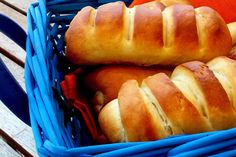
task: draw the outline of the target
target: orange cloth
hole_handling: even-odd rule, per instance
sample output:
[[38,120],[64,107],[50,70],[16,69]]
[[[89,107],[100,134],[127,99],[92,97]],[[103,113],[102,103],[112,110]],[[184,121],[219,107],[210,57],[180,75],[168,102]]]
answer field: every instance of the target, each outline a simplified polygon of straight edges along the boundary
[[152,1],[154,0],[134,0],[130,5],[129,7],[132,8],[133,6],[145,3]]
[[208,6],[214,9],[222,16],[226,23],[228,23],[236,21],[236,1],[234,0],[189,0],[194,7],[204,6]]
[[[214,9],[222,16],[226,23],[228,23],[236,21],[236,1],[234,0],[187,0],[196,8],[202,6],[206,6],[210,7]],[[130,6],[130,7],[134,7],[132,6],[136,5],[152,1],[153,0],[134,0]]]

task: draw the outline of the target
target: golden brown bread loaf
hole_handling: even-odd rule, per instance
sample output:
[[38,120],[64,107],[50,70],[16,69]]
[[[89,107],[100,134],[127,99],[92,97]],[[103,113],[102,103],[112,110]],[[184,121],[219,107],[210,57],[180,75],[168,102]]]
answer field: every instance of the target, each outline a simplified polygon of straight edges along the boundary
[[94,93],[93,102],[94,108],[97,114],[98,113],[99,113],[102,107],[109,102],[114,99],[118,96],[118,92],[122,84],[128,80],[135,80],[139,83],[141,84],[142,80],[149,76],[153,75],[157,73],[166,73],[169,77],[173,69],[171,68],[155,66],[149,67],[134,66],[116,65],[109,65],[107,66],[101,66],[94,69],[94,70],[89,72],[84,78],[84,83],[86,87],[87,88]]
[[236,81],[235,77],[236,65],[236,61],[225,57],[218,57],[205,64],[198,61],[187,62],[176,67],[170,77],[162,73],[150,76],[143,80],[141,87],[135,80],[130,80],[124,83],[119,91],[118,98],[113,100],[106,105],[101,111],[98,118],[101,128],[106,136],[111,142],[134,141],[139,141],[154,140],[166,137],[171,135],[184,133],[189,134],[215,130],[219,130],[231,128],[236,126]]
[[209,7],[202,7],[194,9],[191,5],[177,4],[165,8],[163,4],[155,2],[148,3],[131,8],[127,8],[123,2],[115,2],[100,6],[96,9],[89,7],[82,8],[72,21],[68,30],[65,35],[66,45],[66,55],[74,64],[111,64],[122,63],[127,64],[150,65],[162,64],[163,65],[176,65],[187,61],[196,60],[205,62],[217,56],[223,55],[227,55],[232,47],[232,40],[227,26],[219,14]]

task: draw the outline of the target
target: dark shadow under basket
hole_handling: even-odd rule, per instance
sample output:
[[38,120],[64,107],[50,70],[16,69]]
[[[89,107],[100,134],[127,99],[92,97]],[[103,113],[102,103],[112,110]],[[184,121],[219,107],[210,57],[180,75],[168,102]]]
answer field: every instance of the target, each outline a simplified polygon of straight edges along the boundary
[[[111,2],[113,0],[50,0],[46,1],[42,0],[38,3],[32,4],[29,9],[28,16],[28,25],[27,54],[25,68],[25,77],[30,110],[31,123],[39,156],[88,156],[92,155],[105,156],[204,156],[209,156],[213,155],[218,156],[236,156],[236,129],[231,129],[222,131],[201,133],[199,134],[174,136],[161,140],[146,142],[136,142],[120,143],[100,145],[91,145],[89,139],[83,131],[83,127],[77,118],[72,116],[66,124],[65,122],[64,115],[67,114],[61,104],[55,96],[55,90],[60,96],[61,90],[59,84],[63,77],[63,73],[58,70],[57,65],[63,55],[63,51],[65,47],[64,42],[64,34],[68,27],[68,25],[77,12],[79,10],[85,6],[91,6],[96,7],[105,3]],[[129,4],[130,0],[124,1]]]

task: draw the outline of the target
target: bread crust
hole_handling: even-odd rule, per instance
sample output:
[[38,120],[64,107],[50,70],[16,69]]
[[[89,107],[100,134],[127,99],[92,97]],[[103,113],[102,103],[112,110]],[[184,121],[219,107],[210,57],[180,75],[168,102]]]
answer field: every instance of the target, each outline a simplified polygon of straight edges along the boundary
[[186,71],[185,75],[186,74],[193,78],[197,84],[196,84],[201,92],[204,100],[202,105],[206,113],[206,115],[209,119],[214,129],[217,130],[227,129],[232,127],[236,125],[236,115],[234,111],[233,106],[231,105],[226,92],[218,80],[210,69],[203,63],[197,61],[193,61],[193,62],[184,63],[176,68],[173,73],[176,73],[175,70],[179,72],[184,71]]
[[165,113],[169,118],[173,124],[179,127],[184,131],[182,132],[189,134],[202,132],[209,131],[213,130],[211,125],[208,119],[201,114],[198,110],[183,94],[175,85],[168,76],[163,73],[159,73],[159,74],[154,75],[147,78],[143,81],[150,89],[158,101],[160,105]]
[[[109,141],[110,142],[114,143],[115,142],[126,142],[127,140],[126,132],[125,131],[122,124],[121,119],[120,111],[118,101],[117,99],[114,99],[106,105],[100,113],[98,117],[98,121],[103,132]],[[113,117],[111,118],[106,118],[108,117]]]
[[154,105],[147,101],[149,100],[145,97],[145,96],[140,90],[137,81],[133,80],[130,80],[125,83],[122,86],[119,92],[118,99],[120,110],[122,122],[125,130],[126,130],[128,141],[143,141],[159,139],[167,136],[171,134],[164,127],[163,122],[160,117],[158,113],[157,113]]
[[235,60],[233,60],[227,57],[223,56],[219,57],[218,57],[211,61],[207,63],[208,66],[211,71],[213,71],[213,72],[216,77],[220,82],[227,94],[232,106],[234,107],[234,110],[236,110],[236,80],[234,74],[236,70],[236,64]]
[[[201,61],[207,62],[209,57],[213,55],[215,55],[212,59],[218,56],[225,56],[229,55],[229,53],[232,47],[232,38],[231,36],[228,28],[221,16],[215,11],[212,9],[208,7],[200,7],[195,9],[195,13],[196,17],[198,32],[200,47],[200,51],[199,51],[202,55]],[[221,53],[224,52],[226,53]]]
[[236,22],[232,22],[232,23],[227,24],[228,27],[232,38],[232,44],[236,46]]

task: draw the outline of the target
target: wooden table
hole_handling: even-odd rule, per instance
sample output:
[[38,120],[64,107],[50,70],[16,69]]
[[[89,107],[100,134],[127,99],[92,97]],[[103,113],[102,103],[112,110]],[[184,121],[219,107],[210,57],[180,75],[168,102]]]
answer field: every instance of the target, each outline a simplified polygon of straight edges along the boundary
[[[37,156],[34,140],[31,128],[25,124],[9,111],[5,105],[0,101],[0,156],[3,157],[27,156]],[[18,64],[19,62],[21,66],[24,62],[25,54],[24,50],[19,47],[6,37],[0,33],[0,56],[1,58],[10,70],[14,76],[19,82],[21,86],[25,89],[24,81],[23,76],[24,78],[24,69],[20,66],[16,64],[14,58],[14,57],[18,59]],[[2,13],[13,19],[27,32],[26,12],[28,8],[31,3],[36,2],[36,0],[23,0],[25,1],[17,0],[0,0],[0,13]],[[8,59],[9,55],[14,61]]]

